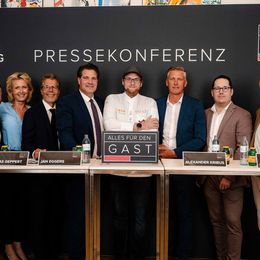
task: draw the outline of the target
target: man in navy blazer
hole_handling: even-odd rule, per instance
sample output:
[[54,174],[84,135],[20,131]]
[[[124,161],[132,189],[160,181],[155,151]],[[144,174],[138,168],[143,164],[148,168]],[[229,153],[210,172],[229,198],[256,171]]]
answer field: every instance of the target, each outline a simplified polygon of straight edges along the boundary
[[[30,215],[31,219],[30,223],[32,231],[32,247],[34,254],[36,260],[57,259],[58,257],[57,245],[59,241],[58,223],[62,223],[59,215],[61,212],[61,194],[60,189],[61,187],[60,176],[54,175],[30,175],[28,179],[29,181],[28,190],[30,194],[30,200],[31,208]],[[41,87],[42,100],[27,110],[24,116],[22,130],[22,150],[29,151],[31,156],[35,159],[38,159],[39,153],[41,151],[54,151],[58,150],[58,140],[55,119],[55,114],[56,102],[60,94],[60,85],[59,80],[55,74],[47,74],[43,76]]]
[[[160,139],[159,154],[161,158],[172,158],[181,159],[183,151],[199,151],[204,147],[206,140],[206,127],[204,109],[202,103],[196,99],[184,94],[184,91],[187,85],[186,73],[183,67],[171,67],[167,70],[166,85],[169,92],[168,96],[160,98],[157,101],[159,116],[159,135]],[[177,213],[177,218],[178,224],[176,229],[178,236],[176,240],[177,242],[176,254],[179,260],[187,260],[190,253],[192,241],[192,215],[191,194],[194,182],[192,176],[178,176],[174,175],[172,178],[173,191],[172,192],[174,199],[176,199]]]
[[[80,66],[77,72],[77,78],[79,89],[73,93],[60,99],[57,105],[57,124],[61,150],[70,150],[77,145],[81,145],[85,134],[88,134],[91,144],[91,149],[92,157],[100,156],[99,152],[100,148],[97,141],[101,137],[100,131],[103,131],[102,121],[103,101],[94,95],[97,89],[99,77],[99,68],[93,64],[89,63]],[[85,195],[84,184],[84,176],[78,175],[72,175],[66,186],[68,215],[68,252],[71,260],[85,260],[85,203],[84,199]],[[94,104],[96,111],[96,117],[92,111]],[[99,132],[97,129],[97,125],[101,128]]]

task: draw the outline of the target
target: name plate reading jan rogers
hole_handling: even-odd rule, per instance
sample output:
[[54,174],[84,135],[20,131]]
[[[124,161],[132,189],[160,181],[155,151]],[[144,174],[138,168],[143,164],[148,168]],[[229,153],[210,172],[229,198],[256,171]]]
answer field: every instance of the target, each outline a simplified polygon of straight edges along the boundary
[[226,163],[226,159],[225,152],[183,152],[184,166],[217,166],[222,167],[227,165]]
[[158,163],[158,132],[124,132],[108,131],[104,131],[103,134],[102,150],[103,154],[102,158],[102,162],[115,162],[144,163]]
[[40,152],[39,160],[39,165],[58,165],[62,166],[63,165],[80,165],[81,163],[81,152],[79,151],[42,151],[44,152]]
[[27,151],[2,151],[4,152],[0,152],[0,165],[27,165],[27,158],[28,160],[29,152]]

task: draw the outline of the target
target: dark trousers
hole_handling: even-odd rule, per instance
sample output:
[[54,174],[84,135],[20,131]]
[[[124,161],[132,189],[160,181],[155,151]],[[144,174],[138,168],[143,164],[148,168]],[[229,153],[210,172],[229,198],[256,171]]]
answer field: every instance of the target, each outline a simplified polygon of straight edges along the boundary
[[62,225],[64,222],[64,190],[62,185],[63,175],[44,175],[30,175],[30,187],[29,187],[31,198],[31,204],[30,214],[31,218],[30,225],[31,225],[32,247],[33,253],[34,251],[35,260],[58,259],[58,255],[61,243],[61,235]]
[[225,191],[219,191],[219,178],[215,176],[209,176],[206,181],[204,185],[204,193],[207,201],[210,219],[213,227],[216,248],[218,260],[240,260],[241,249],[242,241],[242,236],[243,236],[241,224],[241,216],[243,205],[243,198],[244,188],[229,189]]
[[116,176],[111,176],[111,188],[113,204],[113,213],[114,251],[117,259],[127,259],[144,259],[145,255],[147,240],[146,234],[147,222],[147,214],[152,184],[152,178],[148,177],[140,178],[131,178]]
[[2,240],[4,244],[10,244],[14,242],[21,242],[25,240],[26,236],[25,232],[26,228],[26,220],[27,216],[26,214],[28,205],[27,204],[27,176],[23,174],[15,174],[10,173],[6,174],[1,174],[0,178],[1,186],[1,199],[0,197],[2,211],[1,212],[3,221],[1,224],[1,232]]
[[[181,176],[175,175],[170,178],[171,185],[170,196],[173,202],[173,209],[171,209],[174,221],[170,220],[170,222],[174,224],[173,230],[174,234],[169,233],[169,251],[173,251],[173,248],[175,248],[175,254],[179,259],[184,260],[188,259],[191,250],[192,242],[192,193],[194,186],[194,176]],[[176,243],[173,247],[172,240],[173,236]]]
[[68,232],[68,253],[71,260],[85,260],[85,218],[85,186],[84,188],[85,183],[84,176],[78,175],[74,175],[66,177],[66,190],[67,212],[68,222],[67,226]]

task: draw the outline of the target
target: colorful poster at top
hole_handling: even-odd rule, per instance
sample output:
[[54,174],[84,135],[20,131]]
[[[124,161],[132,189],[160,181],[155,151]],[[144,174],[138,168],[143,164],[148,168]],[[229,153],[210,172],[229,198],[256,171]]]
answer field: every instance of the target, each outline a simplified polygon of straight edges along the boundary
[[94,6],[98,6],[98,1],[100,0],[54,0],[54,7],[83,7]]
[[42,0],[2,0],[2,5],[0,6],[5,7],[13,8],[24,7],[30,7],[35,8],[42,7]]
[[221,4],[221,0],[144,0],[144,5],[208,5],[217,4]]

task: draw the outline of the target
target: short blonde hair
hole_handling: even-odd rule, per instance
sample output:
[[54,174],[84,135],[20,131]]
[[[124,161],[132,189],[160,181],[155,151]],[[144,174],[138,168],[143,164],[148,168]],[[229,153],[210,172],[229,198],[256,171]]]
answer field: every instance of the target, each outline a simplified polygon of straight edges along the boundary
[[31,100],[33,91],[33,87],[31,82],[31,78],[27,73],[23,72],[15,72],[8,77],[6,81],[6,89],[8,96],[8,101],[12,103],[13,103],[14,99],[13,94],[13,81],[17,80],[21,80],[21,79],[25,81],[28,87],[29,91],[28,97],[26,101],[27,102],[29,102]]
[[173,70],[182,71],[184,74],[184,78],[187,79],[187,74],[184,68],[185,67],[179,66],[174,66],[170,67],[167,71],[166,76],[168,79],[168,75],[170,71],[175,71]]

